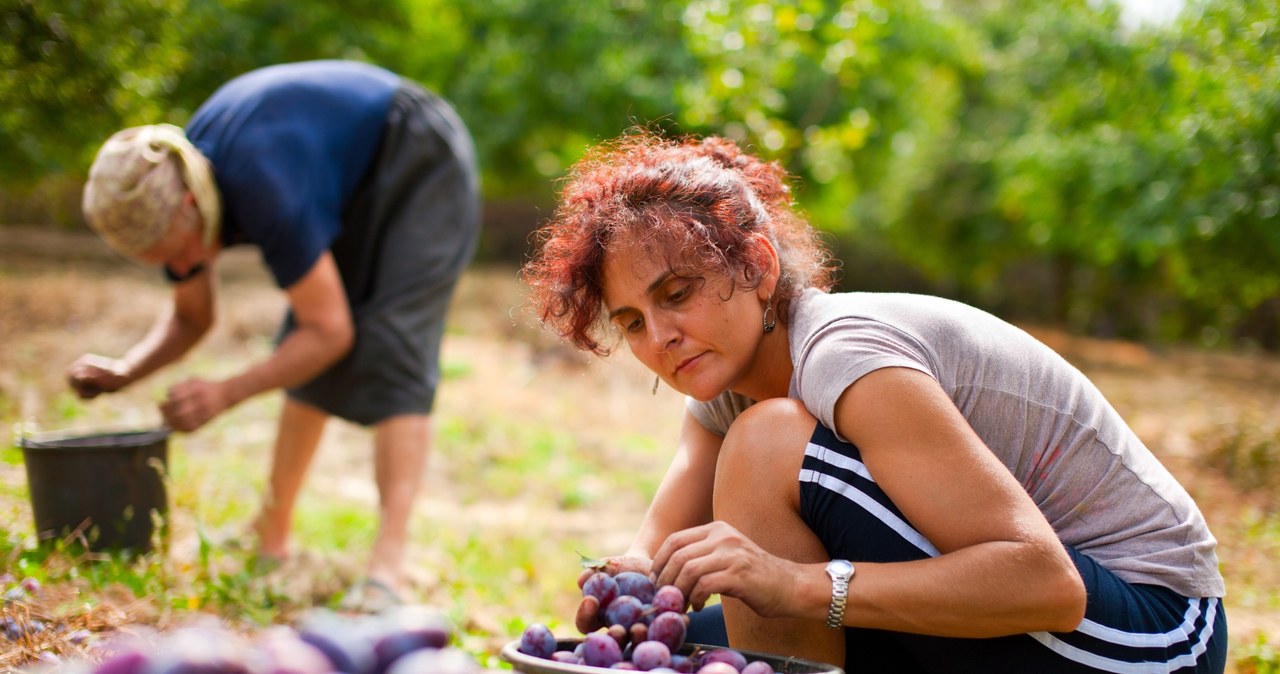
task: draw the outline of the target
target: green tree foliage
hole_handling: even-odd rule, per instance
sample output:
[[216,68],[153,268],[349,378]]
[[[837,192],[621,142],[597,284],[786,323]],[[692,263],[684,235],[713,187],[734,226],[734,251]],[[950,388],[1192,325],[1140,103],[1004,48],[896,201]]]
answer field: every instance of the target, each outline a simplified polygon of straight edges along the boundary
[[5,0],[0,11],[0,134],[0,179],[11,181],[62,171],[82,170],[101,141],[104,130],[165,117],[167,95],[187,61],[188,53],[180,46],[184,36],[175,28],[185,3],[181,0],[156,0],[144,3],[92,0],[45,2],[38,0]]
[[1170,195],[1161,208],[1172,230],[1164,251],[1174,271],[1179,294],[1199,304],[1219,308],[1211,324],[1231,323],[1241,314],[1257,307],[1267,307],[1276,321],[1280,291],[1280,147],[1280,7],[1274,3],[1213,2],[1197,8],[1183,18],[1166,58],[1171,80],[1167,111],[1151,120],[1163,130],[1162,145],[1172,162]]
[[437,81],[471,124],[482,156],[490,158],[486,176],[497,193],[540,191],[575,161],[589,144],[614,136],[630,124],[656,121],[679,122],[680,108],[675,96],[676,83],[699,66],[683,46],[680,20],[681,3],[638,0],[493,0],[489,2],[461,4],[459,12],[469,34],[452,71]]
[[277,63],[330,58],[369,60],[369,54],[389,42],[404,44],[407,36],[402,32],[407,12],[396,2],[357,3],[344,0],[309,0],[303,3],[284,0],[186,0],[182,19],[183,49],[190,55],[187,66],[178,70],[175,84],[168,96],[174,115],[185,121],[204,98],[227,79],[256,68]]
[[0,179],[10,186],[52,175],[81,175],[103,137],[121,126],[163,120],[182,124],[207,93],[230,77],[261,65],[314,58],[351,58],[376,62],[420,81],[451,99],[475,134],[489,198],[549,205],[558,179],[587,146],[641,123],[680,133],[723,133],[780,162],[798,176],[799,196],[816,224],[829,232],[846,264],[846,287],[923,289],[950,294],[1015,315],[1051,320],[1092,332],[1164,339],[1255,337],[1280,347],[1280,59],[1280,5],[1246,0],[1193,0],[1174,24],[1130,27],[1114,4],[1096,0],[1029,3],[1016,0],[588,0],[388,0],[368,4],[346,0],[0,0]]

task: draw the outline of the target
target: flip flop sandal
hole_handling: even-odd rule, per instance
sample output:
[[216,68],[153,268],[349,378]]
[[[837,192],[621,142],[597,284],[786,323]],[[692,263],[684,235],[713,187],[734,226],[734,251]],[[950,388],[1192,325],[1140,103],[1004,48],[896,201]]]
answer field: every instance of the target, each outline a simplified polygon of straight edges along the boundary
[[386,583],[373,579],[365,579],[354,584],[345,594],[338,607],[341,611],[354,613],[371,614],[380,613],[404,603],[400,596]]

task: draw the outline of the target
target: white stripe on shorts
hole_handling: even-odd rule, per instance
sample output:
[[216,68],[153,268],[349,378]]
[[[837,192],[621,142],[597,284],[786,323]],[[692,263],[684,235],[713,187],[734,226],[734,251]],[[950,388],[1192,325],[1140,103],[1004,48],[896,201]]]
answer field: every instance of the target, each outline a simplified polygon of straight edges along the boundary
[[[900,517],[871,497],[852,485],[830,475],[807,469],[802,469],[799,475],[799,481],[815,483],[848,499],[888,526],[905,540],[932,557],[939,556],[939,552],[926,538]],[[846,470],[852,471],[870,480],[870,476],[864,464],[855,460],[810,443],[806,448],[806,454],[828,464]]]
[[[1218,607],[1218,599],[1210,597],[1208,610],[1197,641],[1190,651],[1165,662],[1128,662],[1099,655],[1066,643],[1047,632],[1034,632],[1029,635],[1063,657],[1103,671],[1119,674],[1163,674],[1194,665],[1206,650],[1214,631],[1214,624]],[[1128,647],[1163,647],[1187,640],[1193,629],[1193,623],[1199,615],[1199,599],[1188,599],[1189,605],[1183,624],[1167,633],[1159,634],[1127,633],[1085,620],[1077,630],[1105,641]],[[1173,636],[1179,634],[1183,637],[1170,640]]]
[[[1093,653],[1067,643],[1047,632],[1035,632],[1028,635],[1064,658],[1107,672],[1119,674],[1162,674],[1195,664],[1206,650],[1214,631],[1213,626],[1218,608],[1218,599],[1209,599],[1205,623],[1191,651],[1166,662],[1127,662]],[[908,523],[858,488],[828,474],[802,468],[798,481],[815,483],[848,499],[888,526],[906,540],[932,557],[940,554],[932,544]],[[1076,631],[1099,640],[1124,647],[1137,648],[1166,648],[1188,640],[1200,615],[1200,599],[1188,599],[1188,606],[1181,624],[1166,633],[1137,633],[1127,632],[1086,619],[1077,627]],[[808,443],[805,454],[825,464],[854,473],[874,483],[864,463],[819,445]]]

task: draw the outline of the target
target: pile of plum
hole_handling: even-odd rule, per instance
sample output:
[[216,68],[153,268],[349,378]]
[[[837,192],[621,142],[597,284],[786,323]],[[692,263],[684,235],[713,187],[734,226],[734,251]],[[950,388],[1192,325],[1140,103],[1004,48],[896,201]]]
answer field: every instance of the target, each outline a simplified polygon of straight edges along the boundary
[[42,584],[34,577],[25,577],[19,580],[10,573],[0,574],[0,639],[8,641],[17,641],[44,631],[46,627],[45,623],[15,610],[9,610],[11,606],[15,607],[27,604],[31,598],[40,593]]
[[452,629],[443,617],[423,607],[407,606],[373,616],[353,616],[318,610],[303,617],[296,626],[274,625],[249,638],[216,624],[189,625],[167,632],[155,639],[121,637],[104,645],[105,653],[100,663],[78,668],[82,674],[419,674],[480,674],[487,671],[466,652],[451,646]]
[[591,622],[595,628],[571,649],[560,649],[560,643],[545,624],[534,623],[527,626],[522,633],[518,649],[522,654],[563,663],[623,670],[687,674],[775,674],[772,665],[761,660],[749,661],[741,652],[728,648],[695,649],[688,653],[683,652],[687,630],[686,598],[678,587],[670,585],[656,587],[647,575],[635,572],[622,572],[612,576],[604,572],[595,572],[582,583],[583,607],[594,618]]

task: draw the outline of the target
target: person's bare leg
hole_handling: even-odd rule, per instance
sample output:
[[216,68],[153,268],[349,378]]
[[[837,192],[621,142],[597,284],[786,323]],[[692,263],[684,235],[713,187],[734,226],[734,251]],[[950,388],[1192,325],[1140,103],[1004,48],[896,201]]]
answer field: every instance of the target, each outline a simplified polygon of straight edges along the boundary
[[378,531],[371,550],[368,568],[368,577],[390,587],[398,593],[403,592],[405,581],[405,561],[412,510],[424,474],[431,441],[431,418],[427,415],[402,415],[389,418],[378,424],[375,431],[375,477],[380,497],[380,519]]
[[289,554],[289,540],[294,506],[309,466],[315,454],[329,416],[319,409],[286,397],[279,419],[268,484],[254,527],[259,539],[259,554],[267,558],[284,559]]
[[[713,504],[715,518],[728,522],[769,553],[797,562],[814,563],[829,561],[825,547],[800,516],[798,479],[806,447],[817,422],[797,401],[780,399],[759,402],[736,420],[726,437],[717,466]],[[843,666],[845,645],[843,631],[827,629],[822,621],[762,618],[736,599],[722,598],[730,646],[742,649],[791,654]]]

